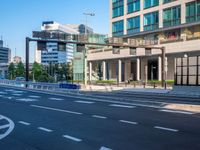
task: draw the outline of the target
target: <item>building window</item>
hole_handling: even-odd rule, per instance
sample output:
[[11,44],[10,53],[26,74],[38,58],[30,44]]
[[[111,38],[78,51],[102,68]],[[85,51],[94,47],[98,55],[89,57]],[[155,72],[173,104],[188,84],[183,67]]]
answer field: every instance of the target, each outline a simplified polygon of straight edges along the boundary
[[200,0],[196,0],[198,1],[191,2],[186,4],[186,22],[188,23],[198,21],[200,21]]
[[163,4],[175,1],[177,0],[163,0]]
[[179,6],[175,6],[177,7],[168,8],[170,9],[165,9],[163,12],[163,26],[166,27],[175,26],[180,24],[181,22],[181,7]]
[[135,17],[127,19],[127,34],[130,34],[140,32],[140,16],[136,16],[138,17]]
[[146,9],[152,7],[160,5],[159,4],[159,0],[144,0],[144,9]]
[[112,32],[113,36],[119,36],[123,35],[124,31],[124,21],[122,20],[120,21],[114,22],[112,26]]
[[127,5],[128,10],[127,11],[128,14],[131,13],[135,12],[140,10],[140,0],[128,0]]
[[124,14],[124,0],[112,0],[112,12],[113,12],[112,16],[113,18],[121,16],[125,15]]
[[149,13],[144,15],[144,31],[150,30],[154,30],[159,28],[159,18],[158,11],[155,11],[157,12]]
[[137,49],[133,47],[130,47],[130,55],[136,55],[136,53]]

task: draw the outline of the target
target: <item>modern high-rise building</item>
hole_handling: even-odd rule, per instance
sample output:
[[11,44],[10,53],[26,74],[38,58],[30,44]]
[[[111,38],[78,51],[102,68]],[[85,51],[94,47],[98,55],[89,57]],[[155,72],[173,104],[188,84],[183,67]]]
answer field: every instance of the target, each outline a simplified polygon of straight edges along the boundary
[[11,50],[9,48],[3,47],[3,42],[4,41],[0,40],[0,63],[9,63],[11,60]]
[[93,34],[93,29],[88,26],[87,26],[83,24],[66,24],[68,25],[64,25],[75,30],[78,32],[80,33],[78,34]]
[[[192,64],[196,64],[197,60],[196,56],[200,56],[200,0],[110,0],[110,36],[124,38],[123,42],[128,44],[133,43],[136,45],[149,45],[157,47],[165,47],[166,51],[166,70],[167,80],[174,80],[174,75],[176,71],[176,57],[189,57],[187,62],[191,64],[189,70],[183,67],[182,71],[181,80],[184,85],[186,81],[185,78],[194,78],[193,82],[195,85],[198,77],[194,77],[196,68],[192,67]],[[151,80],[161,80],[162,75],[161,66],[161,50],[152,49],[147,55],[144,48],[139,48],[135,49],[125,48],[120,50],[116,53],[112,48],[105,48],[101,50],[91,51],[88,55],[88,60],[90,65],[89,70],[96,68],[92,66],[98,66],[104,80],[114,80],[118,79],[119,82],[129,80],[129,79],[142,81]]]
[[8,48],[3,46],[3,42],[4,41],[0,40],[0,78],[5,78],[7,74],[8,70],[8,66],[11,60],[11,49]]
[[[39,63],[45,64],[54,63],[52,64],[58,63],[58,64],[71,62],[71,61],[73,58],[73,51],[74,53],[75,45],[73,44],[66,44],[66,51],[60,50],[58,48],[58,43],[52,42],[48,42],[46,46],[46,49],[41,51],[40,50],[36,50],[35,56],[35,60]],[[78,34],[80,33],[76,31],[76,30],[65,25],[51,21],[47,21],[49,22],[43,22],[42,25],[41,30],[46,32],[55,33],[64,33],[69,35]]]

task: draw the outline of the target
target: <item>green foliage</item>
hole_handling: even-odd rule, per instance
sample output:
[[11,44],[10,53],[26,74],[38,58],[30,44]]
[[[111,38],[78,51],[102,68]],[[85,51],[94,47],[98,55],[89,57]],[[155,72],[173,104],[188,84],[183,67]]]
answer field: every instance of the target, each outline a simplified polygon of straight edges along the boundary
[[10,63],[8,69],[8,75],[10,80],[13,80],[15,77],[15,67],[14,63]]
[[16,72],[15,70],[16,74],[16,77],[24,77],[25,75],[25,68],[23,63],[21,62],[19,62],[16,66]]

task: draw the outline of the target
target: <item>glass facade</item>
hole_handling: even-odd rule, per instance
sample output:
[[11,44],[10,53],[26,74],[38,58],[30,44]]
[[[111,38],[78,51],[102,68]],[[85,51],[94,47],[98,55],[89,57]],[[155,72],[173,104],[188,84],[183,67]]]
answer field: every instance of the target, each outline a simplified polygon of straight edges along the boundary
[[136,33],[140,31],[140,16],[136,16],[138,17],[135,17],[127,19],[127,34],[129,34]]
[[200,21],[200,0],[199,0],[189,3],[186,4],[186,22],[188,23],[198,21]]
[[140,10],[140,0],[128,0],[127,3],[127,12],[128,14],[131,13],[135,12]]
[[163,12],[163,26],[166,27],[175,26],[180,24],[181,22],[181,6],[175,6],[177,7],[168,8],[170,9],[165,9]]
[[124,14],[124,0],[112,0],[112,8],[113,6],[112,11],[113,14],[112,15],[113,18],[121,16],[125,15]]
[[112,32],[113,36],[119,36],[123,35],[124,31],[124,21],[122,20],[120,21],[114,22],[112,25]]
[[144,31],[150,30],[154,30],[159,28],[159,15],[158,11],[150,13],[144,15]]
[[154,6],[158,6],[159,4],[159,0],[144,0],[144,9],[149,8]]

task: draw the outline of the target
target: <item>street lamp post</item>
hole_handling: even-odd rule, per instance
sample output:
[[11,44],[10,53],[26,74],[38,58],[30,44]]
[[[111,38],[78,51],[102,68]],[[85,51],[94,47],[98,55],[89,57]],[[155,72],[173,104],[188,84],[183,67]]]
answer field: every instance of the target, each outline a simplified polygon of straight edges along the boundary
[[[83,63],[83,72],[84,84],[86,87],[87,83],[87,50],[85,46],[83,53],[83,60],[84,58]],[[87,30],[88,20],[88,16],[92,16],[91,17],[95,16],[95,13],[82,13],[84,14],[86,18],[85,23],[85,37],[87,34]]]

